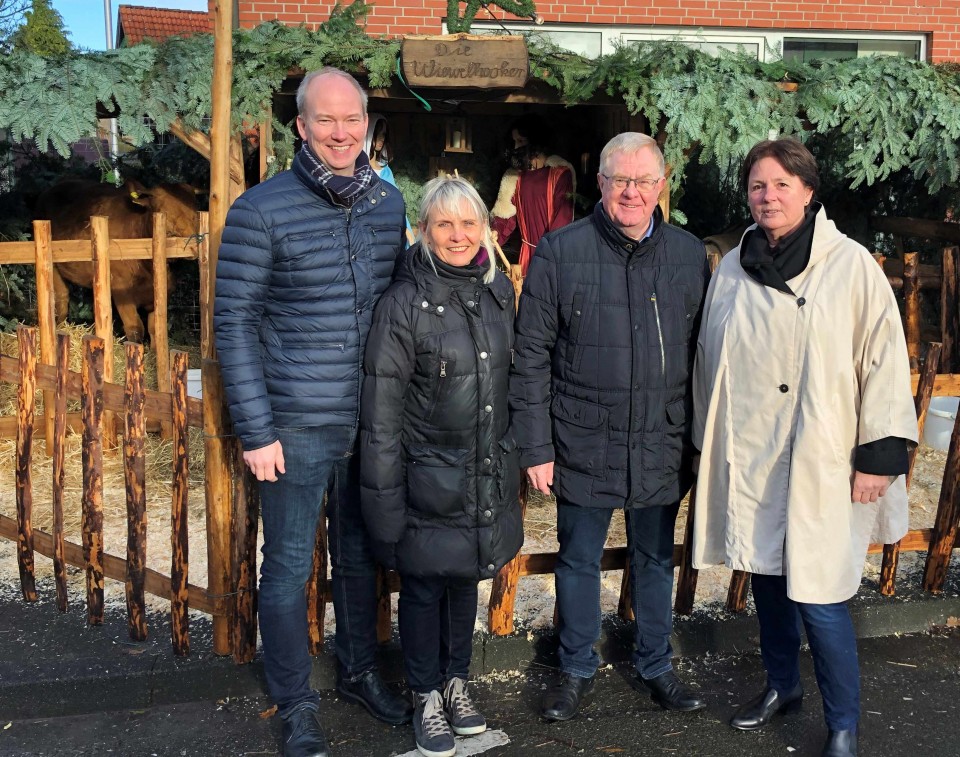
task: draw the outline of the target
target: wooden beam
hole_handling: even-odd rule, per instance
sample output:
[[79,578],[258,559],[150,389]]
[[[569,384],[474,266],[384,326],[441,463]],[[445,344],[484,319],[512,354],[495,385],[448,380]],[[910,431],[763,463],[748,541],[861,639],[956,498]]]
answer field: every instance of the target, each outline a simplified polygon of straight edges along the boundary
[[903,237],[910,237],[939,240],[956,244],[960,243],[960,224],[938,221],[905,217],[892,217],[872,216],[870,220],[871,228],[882,232],[894,234]]
[[[110,260],[150,260],[153,256],[153,241],[149,238],[141,239],[111,239],[108,248]],[[91,240],[53,240],[50,244],[53,263],[74,262],[89,262],[91,258]],[[0,242],[0,264],[34,264],[36,255],[35,242]],[[198,257],[197,239],[184,237],[167,237],[165,248],[166,258],[194,259]]]
[[[202,132],[189,130],[178,117],[171,123],[169,128],[172,133],[185,144],[193,149],[206,159],[211,161],[211,141],[210,136]],[[244,174],[242,160],[238,160],[234,157],[230,163],[230,179],[236,182],[244,184]]]
[[[145,415],[148,420],[169,421],[173,410],[171,394],[148,390],[145,394]],[[20,384],[19,366],[16,358],[0,355],[0,381],[15,384]],[[123,412],[123,386],[109,384],[104,386],[104,409],[112,411]],[[38,365],[36,375],[37,388],[43,390],[56,390],[57,384],[56,367],[50,366]],[[188,425],[195,427],[202,427],[202,400],[190,396],[187,401],[188,415]],[[81,377],[79,373],[71,372],[67,376],[66,385],[68,400],[80,400],[82,392]],[[0,424],[0,436],[6,426]],[[5,424],[10,421],[1,421]]]
[[[189,604],[192,609],[197,609],[217,617],[224,615],[223,600],[210,597],[206,589],[189,583],[188,587]],[[144,588],[148,593],[168,599],[170,591],[170,578],[148,567],[145,572]],[[119,557],[105,552],[103,556],[103,575],[109,578],[124,582],[126,575],[126,561]],[[52,558],[54,551],[53,538],[49,533],[34,529],[34,551]],[[82,548],[70,542],[65,542],[64,557],[66,563],[81,568],[85,567]],[[17,536],[16,520],[0,514],[0,536],[9,539],[16,540]]]

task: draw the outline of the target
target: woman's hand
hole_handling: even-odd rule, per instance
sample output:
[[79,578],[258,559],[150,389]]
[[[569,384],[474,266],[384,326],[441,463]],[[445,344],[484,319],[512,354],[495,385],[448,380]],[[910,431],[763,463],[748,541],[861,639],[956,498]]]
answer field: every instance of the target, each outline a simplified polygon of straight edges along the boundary
[[884,496],[891,482],[890,476],[869,474],[855,470],[852,487],[852,502],[865,504],[876,502],[878,498]]

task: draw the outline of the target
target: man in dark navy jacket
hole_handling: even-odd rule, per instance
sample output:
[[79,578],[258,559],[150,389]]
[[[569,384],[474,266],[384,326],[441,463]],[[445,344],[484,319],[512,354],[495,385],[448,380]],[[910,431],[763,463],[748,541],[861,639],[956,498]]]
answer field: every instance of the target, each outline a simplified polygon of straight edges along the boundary
[[654,140],[640,133],[621,133],[602,150],[598,178],[602,198],[591,216],[545,236],[538,246],[522,291],[516,330],[516,358],[510,386],[512,425],[530,485],[546,494],[556,494],[559,550],[555,574],[559,624],[561,678],[543,697],[540,714],[553,721],[573,718],[591,687],[600,659],[593,647],[600,634],[600,561],[613,509],[625,507],[636,645],[634,660],[640,682],[663,708],[680,711],[699,711],[706,703],[679,680],[672,669],[671,650],[674,527],[680,501],[691,485],[691,371],[701,306],[709,275],[703,246],[697,238],[664,222],[657,200],[664,183],[664,158]]
[[326,493],[338,664],[338,691],[389,724],[409,721],[412,707],[385,687],[375,667],[376,603],[375,563],[359,509],[359,460],[355,453],[363,351],[376,301],[389,283],[403,240],[405,209],[398,189],[380,181],[362,150],[367,126],[367,95],[351,76],[335,68],[307,73],[297,93],[298,129],[304,142],[290,169],[247,191],[233,205],[227,217],[217,268],[214,333],[233,427],[244,447],[243,460],[259,481],[264,540],[258,607],[267,687],[283,721],[284,754],[288,757],[327,755],[327,744],[318,719],[318,696],[310,689],[305,585],[310,574],[317,523]]

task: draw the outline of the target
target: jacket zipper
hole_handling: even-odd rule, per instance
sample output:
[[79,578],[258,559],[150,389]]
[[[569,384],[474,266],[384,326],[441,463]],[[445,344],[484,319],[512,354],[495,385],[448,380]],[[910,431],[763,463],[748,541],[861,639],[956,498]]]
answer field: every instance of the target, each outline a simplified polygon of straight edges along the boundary
[[447,360],[440,360],[440,371],[439,376],[442,378],[446,377],[446,370]]
[[664,377],[665,373],[665,353],[661,323],[656,294],[652,292],[650,299],[653,305],[655,314],[658,336],[660,353],[661,373],[661,377]]

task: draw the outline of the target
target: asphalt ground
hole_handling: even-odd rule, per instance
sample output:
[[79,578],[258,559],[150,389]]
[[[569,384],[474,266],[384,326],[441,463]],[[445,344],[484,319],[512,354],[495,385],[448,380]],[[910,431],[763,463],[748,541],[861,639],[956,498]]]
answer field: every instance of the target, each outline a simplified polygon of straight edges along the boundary
[[[41,601],[28,605],[9,592],[0,592],[0,755],[277,755],[280,727],[264,695],[260,661],[242,667],[211,652],[209,618],[192,615],[192,655],[178,659],[170,652],[169,629],[163,616],[151,615],[147,642],[129,642],[122,608],[108,608],[104,626],[88,627],[80,605],[59,614],[50,587],[40,584]],[[605,660],[595,691],[578,717],[566,723],[546,723],[537,716],[538,698],[555,673],[555,639],[523,631],[505,639],[476,636],[472,693],[491,726],[487,734],[460,741],[458,755],[701,755],[739,757],[767,755],[819,755],[825,732],[809,654],[802,653],[802,673],[807,693],[801,713],[780,718],[758,733],[741,733],[726,725],[734,709],[761,689],[764,681],[753,616],[714,612],[675,623],[676,666],[682,677],[704,694],[710,706],[702,713],[682,715],[661,710],[644,691],[636,691],[629,661],[630,629],[609,618],[599,647]],[[859,642],[863,684],[861,754],[882,757],[960,756],[960,629],[952,625],[960,615],[960,578],[954,568],[945,594],[938,597],[902,589],[894,599],[881,598],[867,586],[852,606]],[[412,728],[381,725],[356,705],[340,700],[333,689],[333,662],[329,651],[315,659],[312,682],[321,694],[321,716],[335,757],[413,757]],[[383,675],[399,690],[402,676],[399,649],[391,643],[381,649]]]
[[[818,755],[824,736],[821,703],[815,687],[809,655],[802,655],[802,674],[807,693],[801,713],[781,717],[759,732],[742,733],[725,724],[736,705],[763,686],[764,677],[759,656],[753,651],[731,655],[713,655],[677,661],[683,677],[703,692],[710,704],[705,712],[687,715],[666,712],[633,688],[630,667],[622,663],[601,671],[594,694],[577,719],[563,723],[546,723],[536,715],[536,703],[552,672],[531,669],[515,675],[491,676],[472,685],[473,697],[488,719],[490,733],[461,740],[459,755],[691,755],[745,757],[768,755]],[[264,696],[241,696],[165,705],[117,707],[80,715],[13,719],[0,734],[0,755],[276,755],[280,727],[276,718],[263,716],[270,704]],[[927,756],[942,757],[960,754],[960,634],[934,635],[930,633],[862,640],[860,644],[863,690],[861,754],[877,757]],[[320,710],[333,755],[344,757],[403,755],[414,748],[411,728],[381,725],[356,706],[341,700],[331,691],[323,691]]]

